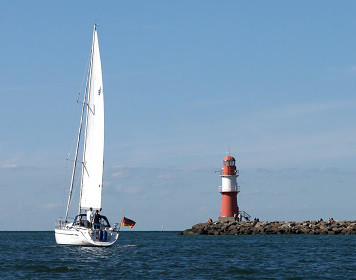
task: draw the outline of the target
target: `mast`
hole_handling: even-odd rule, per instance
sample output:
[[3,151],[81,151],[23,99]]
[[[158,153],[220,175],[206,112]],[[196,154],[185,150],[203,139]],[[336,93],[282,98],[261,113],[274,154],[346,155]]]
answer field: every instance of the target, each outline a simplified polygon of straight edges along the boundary
[[81,114],[80,123],[78,131],[77,142],[75,156],[74,160],[72,173],[71,180],[69,195],[67,204],[65,218],[65,222],[67,222],[69,209],[72,196],[73,188],[74,184],[75,174],[78,156],[78,154],[80,142],[82,127],[84,112],[86,100],[86,95],[85,93],[84,98],[82,105]]

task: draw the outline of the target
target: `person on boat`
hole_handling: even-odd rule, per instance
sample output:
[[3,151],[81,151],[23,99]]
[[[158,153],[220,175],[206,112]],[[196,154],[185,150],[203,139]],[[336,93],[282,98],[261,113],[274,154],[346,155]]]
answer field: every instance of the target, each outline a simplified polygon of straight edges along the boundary
[[99,210],[96,210],[94,215],[93,222],[94,229],[100,229],[100,221],[101,215],[99,214]]
[[87,220],[89,223],[89,227],[90,227],[92,222],[93,216],[93,210],[91,206],[90,209],[86,212]]

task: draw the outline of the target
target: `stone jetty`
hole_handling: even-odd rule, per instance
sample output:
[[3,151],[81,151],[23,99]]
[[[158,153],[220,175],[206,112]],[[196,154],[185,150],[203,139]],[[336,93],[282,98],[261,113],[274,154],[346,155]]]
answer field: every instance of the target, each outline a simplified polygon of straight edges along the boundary
[[320,221],[287,222],[282,221],[266,222],[247,221],[239,222],[233,221],[235,222],[224,222],[202,223],[194,225],[191,229],[184,230],[181,234],[186,235],[192,234],[207,235],[249,235],[282,234],[292,234],[315,235],[331,235],[356,234],[356,221],[335,221],[331,223]]

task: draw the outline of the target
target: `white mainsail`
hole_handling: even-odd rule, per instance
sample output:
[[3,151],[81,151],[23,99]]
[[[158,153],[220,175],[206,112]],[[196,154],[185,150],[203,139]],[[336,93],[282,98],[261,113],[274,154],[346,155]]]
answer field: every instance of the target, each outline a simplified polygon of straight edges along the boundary
[[100,209],[102,206],[102,200],[104,153],[104,98],[101,63],[99,50],[98,39],[96,28],[94,29],[91,57],[91,61],[88,85],[88,99],[86,123],[83,157],[82,180],[80,200],[80,209],[85,210],[91,207],[94,209]]

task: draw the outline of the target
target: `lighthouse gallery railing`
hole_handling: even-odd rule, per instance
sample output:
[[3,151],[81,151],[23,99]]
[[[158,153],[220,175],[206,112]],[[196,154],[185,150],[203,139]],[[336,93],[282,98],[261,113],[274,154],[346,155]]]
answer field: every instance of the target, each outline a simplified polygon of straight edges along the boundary
[[239,185],[237,186],[231,186],[228,191],[223,190],[222,186],[219,186],[219,192],[235,192],[239,193],[240,191],[240,187]]

